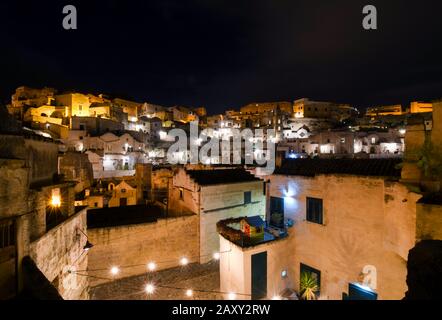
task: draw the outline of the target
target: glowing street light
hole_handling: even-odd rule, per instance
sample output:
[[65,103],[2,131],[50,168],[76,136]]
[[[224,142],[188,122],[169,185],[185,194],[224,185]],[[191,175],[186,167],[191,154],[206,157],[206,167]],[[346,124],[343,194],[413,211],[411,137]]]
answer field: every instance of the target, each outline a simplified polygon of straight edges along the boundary
[[150,272],[151,270],[151,272],[156,270],[156,264],[154,262],[150,262],[149,264],[148,262],[147,268]]
[[281,296],[277,295],[273,297],[272,300],[282,300]]
[[155,286],[152,284],[147,284],[145,288],[145,291],[146,293],[151,295],[152,294],[155,292]]
[[220,254],[221,253],[217,252],[213,254],[213,259],[216,260],[220,260]]
[[229,293],[228,295],[228,299],[231,300],[235,300],[236,298],[236,294],[234,293]]
[[114,276],[118,275],[120,271],[121,270],[117,267],[115,266],[111,268],[110,273]]
[[184,257],[180,260],[180,264],[183,266],[187,266],[189,264],[189,260],[185,257]]
[[186,296],[188,297],[192,297],[193,295],[193,290],[189,289],[186,291]]

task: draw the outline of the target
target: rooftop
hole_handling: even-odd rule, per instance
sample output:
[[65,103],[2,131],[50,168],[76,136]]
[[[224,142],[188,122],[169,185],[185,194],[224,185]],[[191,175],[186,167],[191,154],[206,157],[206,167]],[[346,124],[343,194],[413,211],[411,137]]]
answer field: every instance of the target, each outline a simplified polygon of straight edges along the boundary
[[135,206],[115,207],[99,209],[94,209],[88,210],[87,217],[88,229],[115,227],[126,225],[132,225],[156,222],[158,218],[162,216],[161,210],[159,207],[151,205],[150,206],[140,205]]
[[187,173],[197,184],[202,185],[209,185],[228,184],[245,182],[260,181],[260,179],[254,176],[254,175],[243,169],[215,169],[213,170],[188,170]]
[[275,170],[275,174],[286,175],[295,175],[313,177],[322,174],[341,174],[361,176],[368,176],[389,177],[400,178],[402,170],[397,167],[402,161],[401,159],[322,159],[316,158],[314,159],[288,159],[284,161],[281,167]]

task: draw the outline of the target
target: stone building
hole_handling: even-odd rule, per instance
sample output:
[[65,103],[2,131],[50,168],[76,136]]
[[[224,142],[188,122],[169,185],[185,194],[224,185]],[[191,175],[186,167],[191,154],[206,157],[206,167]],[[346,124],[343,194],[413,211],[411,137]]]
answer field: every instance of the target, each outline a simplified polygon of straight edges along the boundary
[[367,108],[365,116],[369,117],[374,117],[392,115],[401,115],[403,114],[402,105],[399,104],[397,105],[379,106],[375,107]]
[[193,121],[197,121],[200,119],[199,118],[196,112],[191,108],[180,106],[176,106],[169,108],[169,111],[172,112],[173,116],[173,121],[178,122],[184,123],[188,123]]
[[406,132],[405,128],[398,128],[386,130],[368,131],[357,131],[349,129],[345,130],[340,129],[330,130],[320,130],[316,132],[311,132],[308,126],[304,126],[295,131],[290,131],[277,147],[278,151],[283,152],[286,158],[309,157],[336,157],[379,158],[399,158],[403,156],[405,148],[405,136]]
[[54,97],[56,90],[52,88],[48,88],[36,89],[24,86],[17,88],[11,99],[11,105],[8,111],[18,119],[22,119],[27,107],[39,107],[45,105],[53,105]]
[[81,197],[77,198],[77,205],[87,206],[95,209],[109,207],[109,208],[116,207],[124,207],[137,205],[137,186],[135,185],[135,181],[131,180],[126,181],[110,180],[100,180],[95,185],[85,190]]
[[358,110],[354,108],[347,104],[341,104],[330,102],[313,101],[308,99],[309,98],[298,99],[299,100],[294,101],[293,107],[293,111],[295,118],[312,118],[329,119],[333,119],[336,121],[342,121],[354,117],[358,115]]
[[410,113],[421,113],[432,112],[433,110],[433,103],[417,101],[415,101],[410,103]]
[[[231,251],[241,256],[243,268],[232,275],[227,262],[222,262],[221,276],[226,282],[222,286],[228,292],[237,288],[235,284],[240,284],[244,294],[253,295],[254,272],[252,266],[252,256],[257,255],[273,257],[260,265],[265,270],[261,277],[267,276],[265,297],[270,298],[274,295],[281,295],[284,290],[302,293],[302,277],[311,277],[316,285],[316,298],[337,300],[346,299],[403,299],[407,290],[406,280],[408,252],[422,239],[440,239],[441,209],[439,198],[426,198],[401,182],[400,160],[394,159],[299,159],[286,161],[272,176],[267,177],[267,212],[266,219],[270,227],[275,225],[289,234],[286,239],[245,249],[236,247]],[[231,246],[223,236],[221,240],[223,247]],[[262,280],[257,281],[256,286],[262,289]],[[274,252],[280,252],[281,258],[274,257]]]
[[171,216],[187,214],[197,214],[199,221],[200,262],[204,263],[212,259],[213,254],[219,250],[219,240],[216,230],[216,223],[221,220],[234,217],[254,216],[259,215],[263,216],[265,211],[265,198],[263,188],[263,181],[258,179],[243,169],[186,170],[180,168],[174,176],[169,196],[167,215]]
[[84,94],[78,93],[65,93],[67,94],[55,95],[55,102],[56,106],[65,107],[65,116],[68,117],[78,116],[79,117],[89,117],[90,113],[89,107],[92,106],[88,96]]
[[293,114],[293,107],[292,103],[288,102],[266,102],[262,103],[251,103],[247,105],[240,108],[241,115],[242,114],[258,114],[268,112],[274,112],[277,110],[279,110],[289,114]]
[[[74,209],[75,185],[61,181],[58,169],[58,145],[49,139],[27,133],[27,137],[15,134],[4,134],[0,136],[0,152],[2,156],[0,167],[0,231],[2,235],[0,243],[0,299],[27,296],[32,293],[34,298],[45,297],[47,288],[55,288],[63,299],[88,299],[88,279],[84,277],[77,277],[71,271],[87,269],[87,255],[84,250],[86,246],[86,211],[82,208]],[[40,277],[44,283],[33,281]],[[28,268],[31,263],[35,268]]]

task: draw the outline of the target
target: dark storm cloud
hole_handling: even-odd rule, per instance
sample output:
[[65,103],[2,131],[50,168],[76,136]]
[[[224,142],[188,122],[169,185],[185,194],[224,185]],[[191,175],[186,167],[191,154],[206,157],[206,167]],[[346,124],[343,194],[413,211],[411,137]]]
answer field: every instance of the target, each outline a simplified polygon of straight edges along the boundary
[[[59,88],[122,94],[146,101],[167,105],[181,104],[208,107],[210,112],[218,112],[253,101],[291,100],[305,96],[351,103],[362,107],[378,103],[407,102],[412,99],[434,99],[442,96],[441,34],[440,1],[368,1],[376,6],[379,12],[379,30],[369,32],[362,29],[362,7],[369,2],[357,0],[317,1],[267,1],[173,0],[145,1],[111,1],[20,1],[2,1],[0,5],[1,67],[0,96],[8,98],[16,86],[25,84],[38,87],[47,85]],[[75,4],[79,13],[78,30],[66,31],[61,28],[62,7],[67,4]]]

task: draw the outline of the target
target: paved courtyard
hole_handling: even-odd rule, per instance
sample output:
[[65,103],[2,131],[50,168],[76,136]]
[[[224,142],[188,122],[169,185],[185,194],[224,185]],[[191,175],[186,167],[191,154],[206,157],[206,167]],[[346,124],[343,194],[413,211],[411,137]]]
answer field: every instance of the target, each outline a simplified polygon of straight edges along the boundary
[[[202,265],[196,264],[192,264],[185,267],[179,267],[133,277],[118,280],[91,288],[90,293],[91,300],[145,300],[149,299],[154,300],[222,300],[222,295],[219,293],[213,293],[213,291],[220,292],[219,273],[219,262],[213,261]],[[149,295],[144,291],[147,283],[152,283],[155,287],[155,294]],[[191,288],[193,291],[193,297],[186,297],[186,291]]]

